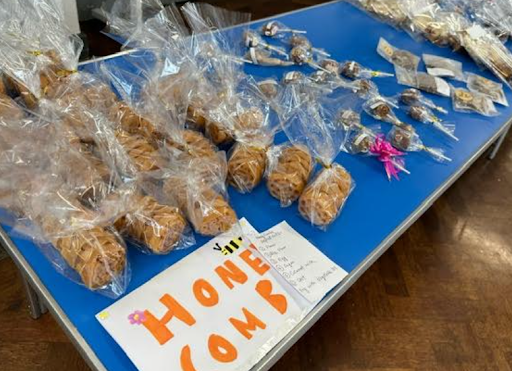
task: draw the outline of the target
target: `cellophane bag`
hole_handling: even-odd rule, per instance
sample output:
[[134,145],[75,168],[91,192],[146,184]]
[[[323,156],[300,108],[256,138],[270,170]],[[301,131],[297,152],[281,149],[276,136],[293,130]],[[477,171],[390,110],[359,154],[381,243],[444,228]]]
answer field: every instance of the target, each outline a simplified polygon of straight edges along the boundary
[[125,292],[130,276],[125,244],[120,236],[110,225],[111,215],[106,215],[98,210],[84,206],[80,200],[81,194],[76,192],[76,188],[62,177],[62,166],[67,164],[73,151],[65,151],[59,138],[60,134],[54,127],[45,123],[26,119],[16,124],[12,122],[3,122],[9,130],[2,131],[3,154],[0,159],[0,168],[4,176],[10,178],[10,182],[2,182],[2,195],[9,194],[9,197],[2,197],[3,206],[13,211],[18,215],[14,231],[33,239],[53,265],[60,273],[92,290],[111,297],[117,297]]
[[420,58],[412,53],[406,50],[396,48],[383,38],[381,37],[378,44],[377,49],[378,54],[389,62],[393,64],[396,68],[398,67],[408,71],[417,71],[420,60]]
[[397,67],[396,70],[396,75],[398,83],[402,85],[408,86],[430,93],[442,96],[449,97],[450,95],[450,85],[443,79],[439,77],[435,76],[422,72],[416,72],[407,70]]
[[403,3],[398,0],[349,0],[350,3],[367,12],[378,20],[389,24],[397,28],[401,28],[407,21],[407,15],[404,10]]
[[466,79],[461,62],[448,58],[441,57],[429,54],[423,54],[423,58],[428,74],[438,77],[443,77],[452,78],[461,81],[465,81]]
[[508,102],[505,94],[503,89],[503,85],[501,84],[473,73],[467,73],[467,86],[469,90],[475,92],[483,94],[489,97],[493,102],[506,106],[508,106]]
[[491,99],[487,96],[483,94],[475,92],[470,91],[463,88],[452,88],[452,102],[454,110],[460,112],[475,112],[485,116],[491,116],[489,117],[500,115],[496,108]]
[[[289,108],[291,112],[287,114],[287,122],[284,127],[285,133],[294,145],[307,147],[313,157],[321,164],[322,168],[309,183],[299,197],[299,208],[300,214],[314,225],[324,229],[337,218],[344,204],[355,185],[351,176],[344,167],[334,161],[340,150],[343,139],[343,133],[336,122],[337,108],[342,97],[332,98],[322,97],[315,101],[298,98],[299,105]],[[291,90],[291,95],[297,87],[292,85],[286,88]]]

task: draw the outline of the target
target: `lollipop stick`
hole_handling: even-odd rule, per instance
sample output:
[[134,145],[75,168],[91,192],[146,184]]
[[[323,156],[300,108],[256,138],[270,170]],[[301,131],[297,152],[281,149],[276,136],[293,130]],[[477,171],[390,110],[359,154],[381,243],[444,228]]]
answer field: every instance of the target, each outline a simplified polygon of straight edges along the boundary
[[331,57],[331,54],[321,49],[316,48],[312,48],[311,50],[323,56],[327,57]]
[[451,162],[452,160],[452,159],[446,156],[441,152],[435,149],[429,147],[423,146],[423,149],[427,152],[435,157],[437,157],[448,162]]
[[279,31],[284,32],[288,32],[300,34],[305,34],[308,32],[304,30],[287,29],[282,29]]
[[459,141],[459,138],[455,136],[452,132],[443,125],[440,123],[436,121],[434,121],[433,124],[435,128],[436,128],[451,138],[456,141]]
[[412,173],[409,171],[402,165],[397,161],[393,159],[391,159],[391,161],[393,164],[395,166],[400,170],[405,173],[409,175]]
[[393,77],[394,75],[394,74],[382,72],[380,71],[371,71],[371,75],[374,77]]
[[266,49],[268,49],[273,51],[277,53],[286,57],[287,60],[289,57],[288,53],[287,53],[280,48],[273,46],[269,44],[265,44]]
[[331,74],[332,72],[322,67],[316,63],[312,62],[307,63],[312,67],[323,71],[327,73]]

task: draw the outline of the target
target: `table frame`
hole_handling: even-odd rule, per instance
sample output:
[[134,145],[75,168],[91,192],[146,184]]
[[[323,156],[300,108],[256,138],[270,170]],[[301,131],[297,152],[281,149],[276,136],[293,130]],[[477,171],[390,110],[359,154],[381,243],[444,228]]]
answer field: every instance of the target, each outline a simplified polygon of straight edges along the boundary
[[[420,206],[389,235],[338,285],[280,342],[258,363],[253,367],[252,371],[267,371],[285,354],[362,275],[419,217],[423,215],[442,194],[479,158],[492,147],[488,157],[489,161],[494,159],[505,139],[512,125],[512,117],[449,178],[427,198],[422,202]],[[0,243],[17,266],[26,292],[31,317],[37,319],[42,315],[49,311],[57,321],[91,369],[100,371],[107,370],[100,360],[64,312],[12,241],[4,229],[0,225]],[[128,50],[108,56],[81,63],[81,65],[121,56],[131,53],[135,50]],[[302,11],[329,4],[338,1],[333,1],[302,9],[278,15],[280,16]],[[272,19],[277,16],[273,16],[265,19]]]

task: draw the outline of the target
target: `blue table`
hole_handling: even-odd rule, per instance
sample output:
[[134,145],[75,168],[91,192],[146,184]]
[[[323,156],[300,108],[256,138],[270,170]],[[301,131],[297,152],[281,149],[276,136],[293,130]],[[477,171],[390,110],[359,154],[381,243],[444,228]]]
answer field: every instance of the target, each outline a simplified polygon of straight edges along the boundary
[[[357,185],[338,220],[324,233],[312,227],[298,215],[296,205],[285,209],[281,208],[276,200],[270,197],[264,185],[259,186],[251,195],[241,195],[230,189],[232,203],[240,216],[244,216],[259,230],[265,230],[284,219],[334,261],[351,274],[339,285],[279,344],[256,366],[254,370],[268,370],[322,315],[403,232],[481,155],[509,128],[512,108],[500,108],[501,115],[494,118],[450,112],[447,118],[457,123],[457,132],[460,142],[454,143],[421,124],[413,123],[427,145],[445,147],[453,162],[439,165],[423,153],[407,155],[407,166],[413,175],[403,175],[401,181],[388,182],[381,165],[375,158],[362,157],[340,154],[337,160],[350,171]],[[106,333],[94,317],[97,312],[112,304],[112,300],[90,292],[60,276],[32,243],[10,236],[7,228],[0,231],[0,238],[34,291],[32,306],[48,307],[93,369],[134,370],[134,366],[114,340]],[[336,60],[353,59],[374,69],[392,72],[392,66],[381,58],[375,51],[379,37],[384,37],[395,46],[407,49],[419,55],[425,52],[457,59],[462,62],[466,71],[479,72],[491,78],[487,72],[480,72],[468,57],[425,43],[417,43],[404,33],[377,21],[346,3],[335,2],[275,17],[293,28],[308,30],[307,35],[316,47],[326,48]],[[132,291],[194,250],[175,251],[166,257],[144,255],[131,248],[129,254],[133,273],[128,292]],[[378,80],[381,93],[392,96],[405,87],[398,86],[394,78]],[[259,76],[280,76],[286,69],[247,66],[247,72]],[[449,108],[450,99],[431,96],[437,104]],[[200,246],[207,240],[198,237],[196,246]],[[110,62],[118,64],[123,56],[117,56]],[[366,116],[363,121],[371,125],[372,120]],[[262,21],[254,22],[251,27],[259,27]],[[512,93],[507,90],[507,97],[512,103]],[[401,119],[411,123],[401,111]],[[384,130],[390,128],[383,123]]]

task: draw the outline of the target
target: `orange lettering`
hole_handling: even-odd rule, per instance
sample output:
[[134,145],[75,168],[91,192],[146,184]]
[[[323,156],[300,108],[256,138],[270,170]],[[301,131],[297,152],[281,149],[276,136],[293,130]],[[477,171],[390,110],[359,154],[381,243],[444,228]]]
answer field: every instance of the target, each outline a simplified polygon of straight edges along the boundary
[[232,362],[236,360],[238,355],[237,350],[228,340],[223,337],[219,335],[214,334],[209,337],[208,341],[208,345],[210,353],[214,359],[222,363],[228,363]]
[[191,350],[189,345],[186,345],[186,346],[182,348],[180,359],[180,361],[181,367],[183,371],[197,371],[192,362],[191,357]]
[[143,324],[151,333],[161,346],[174,337],[174,334],[168,329],[166,325],[171,319],[175,317],[190,326],[194,325],[196,321],[194,317],[170,295],[166,294],[160,298],[160,302],[166,306],[168,310],[164,316],[159,320],[150,312],[148,310],[144,311],[146,319]]
[[262,275],[267,272],[270,268],[271,267],[267,264],[263,263],[263,261],[259,258],[253,258],[252,252],[251,251],[246,249],[239,255],[241,259],[245,261],[254,271],[260,275]]
[[193,287],[193,292],[195,297],[199,303],[206,307],[212,307],[219,303],[219,297],[218,293],[212,285],[207,281],[203,279],[199,279],[194,282]]
[[281,314],[286,313],[287,309],[287,300],[285,296],[280,294],[272,294],[272,282],[268,280],[263,280],[258,282],[256,286],[256,290],[260,295],[264,299],[271,305]]
[[229,320],[232,325],[246,338],[250,340],[253,336],[250,331],[255,331],[257,328],[264,329],[266,328],[266,324],[259,319],[253,314],[248,310],[246,308],[242,308],[246,320],[245,322],[234,318],[230,318]]
[[226,266],[220,266],[215,269],[215,271],[221,279],[228,287],[229,289],[233,289],[234,285],[233,285],[232,281],[242,284],[246,282],[248,278],[246,274],[241,270],[231,261],[227,260],[224,264]]

